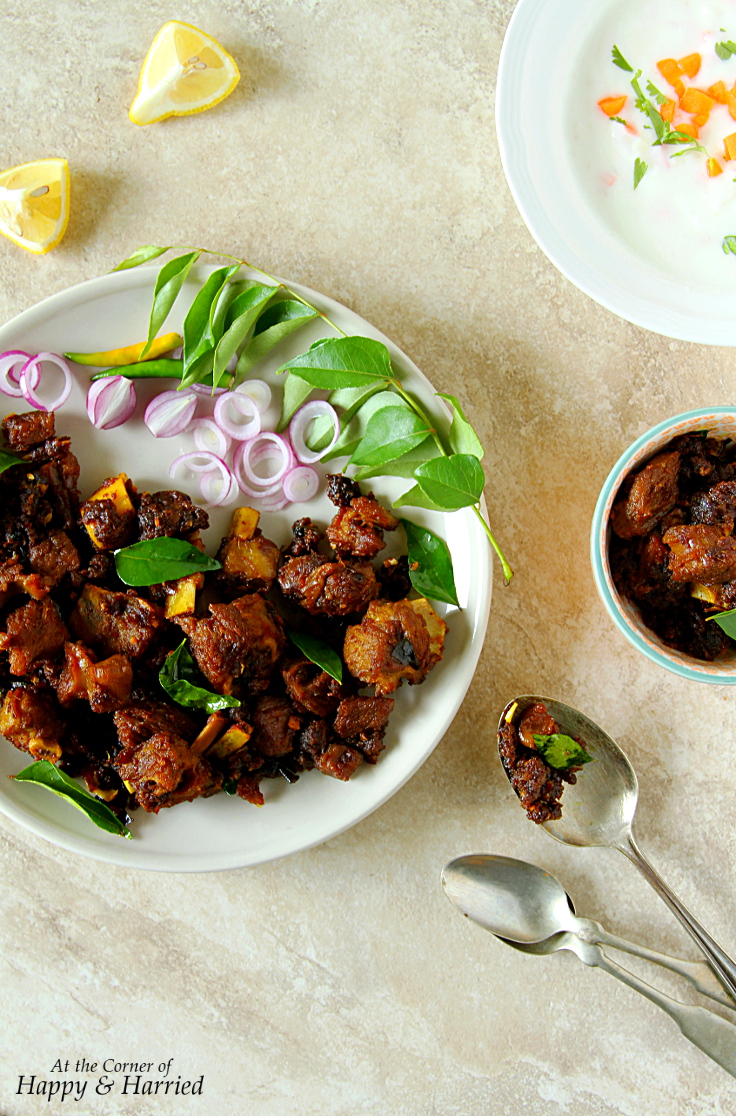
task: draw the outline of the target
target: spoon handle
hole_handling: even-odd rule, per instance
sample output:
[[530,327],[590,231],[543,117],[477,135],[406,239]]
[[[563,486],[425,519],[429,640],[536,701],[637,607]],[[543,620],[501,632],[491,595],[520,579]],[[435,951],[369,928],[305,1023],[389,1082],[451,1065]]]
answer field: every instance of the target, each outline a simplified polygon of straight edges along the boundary
[[705,930],[668,886],[640,851],[631,833],[627,834],[626,840],[616,846],[639,870],[680,922],[700,948],[722,985],[731,996],[736,997],[736,965],[720,946]]
[[682,1004],[642,981],[610,960],[599,946],[587,946],[597,953],[596,959],[586,959],[581,953],[577,953],[586,964],[596,965],[640,993],[667,1013],[677,1024],[681,1032],[686,1038],[734,1077],[736,1077],[736,1026],[707,1009]]
[[736,1006],[733,999],[723,994],[720,984],[707,961],[689,961],[667,955],[632,942],[606,931],[600,924],[591,920],[581,920],[586,927],[581,935],[584,940],[613,948],[656,964],[685,978],[698,992],[716,1002],[733,1010]]

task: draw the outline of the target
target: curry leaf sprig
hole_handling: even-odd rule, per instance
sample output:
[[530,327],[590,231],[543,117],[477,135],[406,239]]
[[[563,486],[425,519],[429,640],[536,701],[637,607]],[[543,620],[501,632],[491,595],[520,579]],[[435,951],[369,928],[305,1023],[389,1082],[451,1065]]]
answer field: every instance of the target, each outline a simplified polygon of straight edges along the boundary
[[[514,573],[482,514],[480,505],[485,480],[482,465],[483,447],[454,395],[442,395],[452,416],[448,430],[446,414],[431,412],[402,383],[385,344],[371,338],[346,334],[322,310],[263,270],[229,254],[191,248],[163,265],[158,275],[150,318],[147,345],[157,336],[194,262],[204,253],[228,259],[231,264],[212,272],[194,299],[183,323],[183,360],[169,362],[165,374],[179,377],[181,388],[197,383],[233,388],[243,381],[259,361],[290,333],[319,317],[339,336],[318,340],[305,352],[282,364],[278,371],[285,376],[280,426],[281,430],[313,391],[325,391],[340,415],[341,429],[337,443],[321,460],[346,457],[358,480],[385,474],[414,482],[393,506],[414,506],[446,513],[470,507],[500,560],[506,585]],[[126,258],[115,270],[139,266],[173,249],[147,245]],[[329,438],[317,422],[309,442],[315,450],[326,448]],[[236,278],[241,266],[261,275],[266,282]],[[117,367],[115,374],[146,375],[144,360],[134,373]]]
[[9,777],[16,781],[44,787],[85,814],[95,825],[109,833],[131,839],[131,833],[125,825],[104,802],[90,793],[48,760],[40,760],[31,764],[15,775]]

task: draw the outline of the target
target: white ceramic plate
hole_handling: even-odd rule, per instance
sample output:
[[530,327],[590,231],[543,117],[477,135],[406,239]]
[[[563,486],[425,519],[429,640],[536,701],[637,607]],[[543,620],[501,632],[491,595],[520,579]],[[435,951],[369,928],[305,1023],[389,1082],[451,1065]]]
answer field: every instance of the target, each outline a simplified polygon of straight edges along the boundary
[[[291,786],[281,779],[263,781],[266,804],[260,809],[224,794],[163,810],[156,816],[135,811],[131,841],[103,833],[76,810],[39,787],[23,786],[6,778],[26,766],[29,758],[0,737],[0,811],[36,834],[73,851],[129,867],[171,871],[204,871],[250,866],[311,847],[354,825],[382,804],[412,776],[442,738],[464,698],[480,655],[491,602],[491,560],[488,542],[471,510],[444,515],[408,508],[408,516],[445,537],[451,549],[461,610],[449,610],[445,657],[422,686],[399,689],[387,736],[388,746],[375,766],[363,765],[347,784],[311,771]],[[89,281],[47,299],[0,328],[0,351],[98,351],[132,343],[145,337],[156,267],[114,273]],[[57,431],[71,435],[73,449],[81,461],[81,493],[88,496],[107,476],[125,470],[142,491],[188,486],[169,481],[168,468],[176,455],[194,447],[190,435],[156,441],[140,419],[147,399],[161,388],[161,381],[139,390],[136,416],[113,431],[99,432],[88,421],[85,410],[86,378],[80,374],[68,402],[57,414]],[[429,407],[439,404],[428,381],[400,350],[356,314],[328,298],[292,283],[288,284],[330,316],[343,330],[384,341],[406,385]],[[290,536],[290,524],[307,513],[320,525],[327,525],[335,509],[323,493],[307,505],[294,505],[261,518],[264,533],[282,546]],[[275,367],[308,347],[317,337],[332,335],[323,325],[310,324],[287,340],[257,375],[276,384]],[[177,329],[207,269],[188,279],[166,325]],[[206,540],[212,553],[228,523],[233,508],[212,511]],[[377,496],[391,498],[408,484],[378,477],[372,483]],[[3,396],[4,414],[28,409]]]
[[[610,79],[610,92],[629,91],[627,75],[608,65],[620,14],[639,0],[519,0],[507,29],[499,64],[496,106],[496,123],[503,166],[514,199],[528,228],[551,262],[572,282],[600,304],[634,324],[674,338],[707,344],[736,345],[736,294],[734,287],[679,277],[667,268],[665,250],[660,264],[639,251],[604,220],[584,190],[574,156],[571,99],[580,96],[581,70],[591,51],[601,60],[603,84]],[[726,267],[718,242],[713,246],[714,268]],[[736,232],[736,203],[732,223]]]

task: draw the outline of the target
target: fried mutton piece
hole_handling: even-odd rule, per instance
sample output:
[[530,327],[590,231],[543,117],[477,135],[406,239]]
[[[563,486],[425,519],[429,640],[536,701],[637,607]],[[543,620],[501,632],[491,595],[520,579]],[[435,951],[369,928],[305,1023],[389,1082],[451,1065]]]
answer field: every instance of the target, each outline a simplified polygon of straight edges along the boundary
[[156,605],[133,594],[108,590],[87,582],[70,617],[70,626],[75,635],[86,644],[100,650],[107,655],[124,654],[133,660],[142,658],[157,641],[166,622],[162,611]]
[[394,699],[389,697],[352,696],[341,701],[334,723],[334,730],[341,739],[362,753],[367,762],[375,764],[378,756],[385,746],[383,742],[389,718],[394,706]]
[[707,584],[722,584],[736,580],[736,537],[723,534],[721,527],[705,524],[693,524],[674,527],[667,530],[663,537],[663,542],[670,550],[668,564],[670,576],[674,582],[695,582]]
[[313,662],[303,657],[284,665],[281,672],[289,696],[298,710],[308,712],[318,717],[327,717],[335,713],[344,694],[344,689],[339,682]]
[[65,660],[57,688],[58,697],[61,705],[66,707],[78,700],[88,700],[93,713],[106,713],[119,709],[129,701],[133,682],[133,670],[129,659],[124,655],[116,654],[100,662],[92,652],[81,643],[66,642],[65,647]]
[[69,634],[62,620],[56,605],[49,597],[42,601],[32,600],[13,611],[7,619],[6,632],[0,635],[0,649],[8,652],[10,673],[19,677],[27,674],[36,661],[52,658],[62,650]]
[[30,753],[34,760],[48,760],[55,764],[62,754],[61,740],[65,730],[65,721],[51,694],[47,692],[24,686],[20,686],[6,692],[0,712],[0,734],[4,736],[18,749]]
[[363,611],[378,594],[379,590],[373,566],[370,562],[332,561],[319,553],[311,552],[302,556],[290,559],[284,565],[278,575],[278,582],[283,594],[313,615],[343,616]]
[[299,745],[303,765],[307,768],[316,768],[322,773],[346,782],[353,774],[363,759],[361,751],[335,739],[326,720],[320,719],[310,722],[299,737]]
[[393,693],[405,678],[412,685],[421,683],[432,668],[442,657],[446,625],[424,598],[394,602],[376,601],[371,603],[361,624],[349,627],[346,633],[343,652],[345,664],[352,675],[363,683],[375,685],[376,696]]
[[141,495],[138,511],[138,521],[141,541],[163,536],[187,539],[200,530],[205,530],[209,525],[209,515],[201,508],[193,503],[189,496],[177,490],[165,490],[152,493],[145,492]]
[[666,513],[674,507],[678,494],[678,476],[680,465],[680,454],[676,452],[658,454],[635,476],[627,495],[613,506],[611,514],[611,524],[615,534],[624,539],[646,535]]
[[258,527],[259,513],[249,508],[237,508],[233,514],[228,534],[222,541],[217,556],[222,566],[216,578],[226,589],[240,593],[269,590],[276,577],[280,560],[280,551],[276,544],[264,536]]
[[398,520],[390,513],[371,494],[362,496],[356,483],[341,475],[331,475],[328,479],[328,496],[340,507],[327,530],[327,538],[339,557],[373,558],[385,545],[383,531],[393,531],[399,526]]
[[228,604],[213,604],[209,606],[210,616],[203,618],[188,616],[176,617],[176,622],[189,638],[189,647],[198,667],[219,694],[260,694],[268,687],[272,671],[283,652],[286,642],[282,621],[271,604],[258,593],[240,597]]

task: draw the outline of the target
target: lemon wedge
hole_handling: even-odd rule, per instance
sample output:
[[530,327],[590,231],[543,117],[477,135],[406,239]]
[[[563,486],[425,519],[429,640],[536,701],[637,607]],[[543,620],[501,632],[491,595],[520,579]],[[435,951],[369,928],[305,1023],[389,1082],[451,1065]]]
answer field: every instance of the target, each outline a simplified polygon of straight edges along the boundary
[[68,223],[70,202],[70,176],[67,160],[60,158],[48,158],[16,166],[0,173],[0,233],[21,247],[36,254],[45,254],[61,241]]
[[217,104],[230,94],[239,81],[240,75],[236,62],[214,38],[188,24],[171,20],[163,26],[154,39],[143,64],[137,92],[129,111],[130,119],[138,125],[147,125],[174,115],[187,115],[203,111]]

